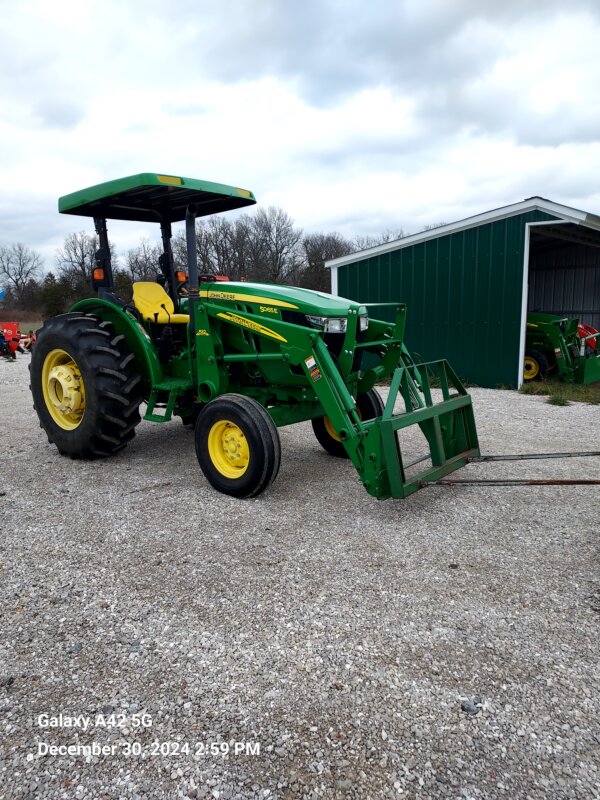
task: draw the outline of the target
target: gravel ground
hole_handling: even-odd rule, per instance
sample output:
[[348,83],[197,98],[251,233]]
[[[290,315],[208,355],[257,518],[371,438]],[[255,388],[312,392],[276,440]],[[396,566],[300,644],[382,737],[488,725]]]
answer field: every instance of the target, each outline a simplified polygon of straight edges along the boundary
[[[407,500],[379,502],[364,493],[351,466],[324,454],[306,423],[282,430],[282,469],[269,493],[250,501],[236,501],[211,491],[195,463],[192,432],[176,422],[165,425],[141,424],[135,441],[120,455],[100,463],[73,462],[58,455],[38,426],[27,387],[27,356],[12,365],[0,360],[1,523],[0,556],[0,798],[586,798],[599,797],[598,623],[600,579],[596,557],[600,494],[597,487],[441,487],[425,489]],[[599,449],[600,406],[552,407],[539,398],[504,391],[472,390],[483,453]],[[600,458],[470,466],[460,476],[600,477]],[[93,745],[108,749],[99,753],[40,753],[47,746]]]

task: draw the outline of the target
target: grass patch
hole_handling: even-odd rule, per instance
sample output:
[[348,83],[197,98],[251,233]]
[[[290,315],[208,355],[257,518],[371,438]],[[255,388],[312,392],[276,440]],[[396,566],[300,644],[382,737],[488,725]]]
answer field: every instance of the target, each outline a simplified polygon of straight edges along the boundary
[[41,326],[43,322],[43,318],[34,312],[2,308],[0,311],[0,320],[4,322],[18,322],[20,330],[25,331],[31,329],[35,330]]
[[558,405],[562,406],[567,405],[571,402],[580,402],[592,404],[600,404],[600,384],[583,385],[579,384],[570,384],[557,381],[532,381],[523,385],[520,390],[521,394],[548,396],[547,402],[553,405]]
[[43,321],[38,319],[36,320],[25,320],[19,323],[19,328],[23,334],[27,334],[31,329],[35,332],[42,327]]
[[519,391],[523,394],[530,395],[550,395],[553,393],[553,389],[547,382],[533,382],[524,383]]
[[565,406],[570,405],[570,401],[565,398],[565,397],[561,395],[556,395],[554,394],[547,397],[546,403],[553,405],[560,406]]

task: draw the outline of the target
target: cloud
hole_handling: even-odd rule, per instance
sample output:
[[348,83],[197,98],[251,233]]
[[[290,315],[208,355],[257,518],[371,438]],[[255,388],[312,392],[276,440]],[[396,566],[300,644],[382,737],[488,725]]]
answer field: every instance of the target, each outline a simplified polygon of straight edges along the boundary
[[[261,204],[282,206],[305,230],[338,230],[349,236],[401,227],[410,232],[443,219],[449,221],[537,194],[599,212],[600,198],[593,181],[600,165],[600,110],[596,77],[599,70],[600,6],[592,1],[527,3],[517,0],[434,0],[374,1],[308,0],[301,4],[264,0],[235,0],[219,5],[207,0],[176,0],[167,8],[163,1],[65,0],[58,4],[26,0],[4,6],[0,27],[0,167],[0,244],[20,240],[51,255],[67,232],[85,227],[88,221],[56,215],[56,200],[60,195],[119,176],[153,170],[245,186],[255,192]],[[111,235],[121,250],[134,245],[141,228],[111,225]]]

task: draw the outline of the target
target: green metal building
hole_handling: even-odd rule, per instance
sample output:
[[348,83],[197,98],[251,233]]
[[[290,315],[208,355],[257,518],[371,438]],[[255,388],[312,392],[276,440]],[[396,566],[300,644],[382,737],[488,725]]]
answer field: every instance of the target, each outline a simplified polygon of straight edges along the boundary
[[537,197],[326,262],[331,271],[332,293],[367,303],[402,302],[408,305],[406,341],[408,349],[423,361],[447,358],[462,378],[481,387],[520,386],[522,378],[527,310],[538,310],[578,318],[600,329],[600,217]]

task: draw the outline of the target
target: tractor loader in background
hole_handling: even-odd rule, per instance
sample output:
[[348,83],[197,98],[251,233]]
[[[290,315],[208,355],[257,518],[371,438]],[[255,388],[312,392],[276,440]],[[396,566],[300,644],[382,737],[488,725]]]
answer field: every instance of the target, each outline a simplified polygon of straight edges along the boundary
[[538,312],[529,312],[527,316],[526,329],[526,347],[523,376],[525,381],[540,380],[552,377],[568,383],[588,384],[600,381],[600,332],[591,326],[582,323],[579,319]]

